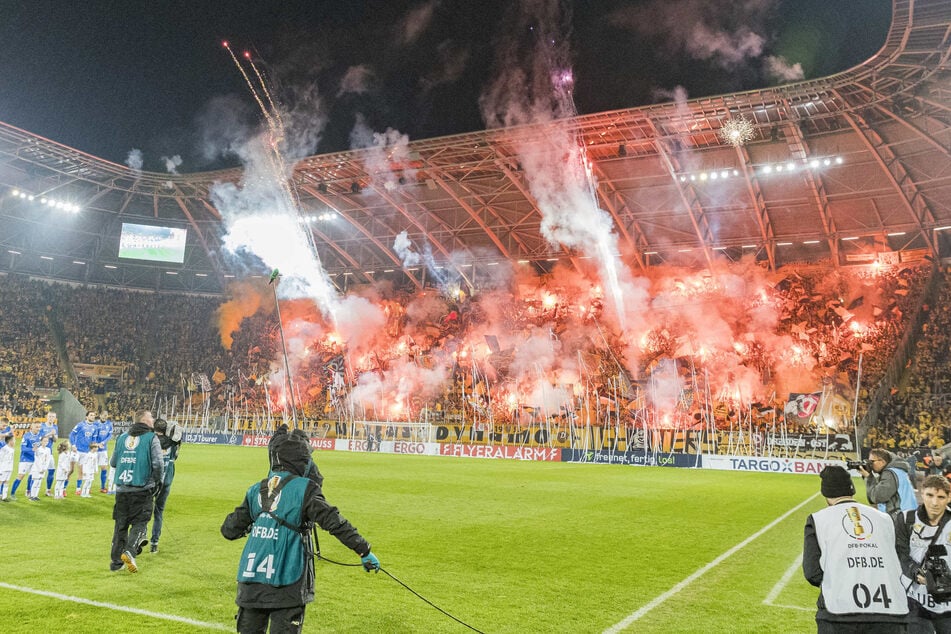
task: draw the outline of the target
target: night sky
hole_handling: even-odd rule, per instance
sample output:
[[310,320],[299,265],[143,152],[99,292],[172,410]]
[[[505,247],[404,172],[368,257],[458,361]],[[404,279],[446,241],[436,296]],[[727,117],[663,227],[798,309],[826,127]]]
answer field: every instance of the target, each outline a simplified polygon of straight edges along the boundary
[[[281,98],[317,93],[322,133],[317,152],[348,150],[357,120],[376,132],[394,128],[411,140],[485,129],[478,99],[497,70],[496,45],[516,21],[512,19],[514,0],[332,0],[190,2],[0,0],[0,121],[121,164],[134,147],[142,152],[145,170],[165,171],[164,157],[181,156],[180,172],[196,171],[233,164],[236,159],[210,153],[206,141],[223,119],[249,127],[259,119],[250,93],[220,42],[226,38],[238,52],[251,50]],[[870,57],[883,44],[891,13],[890,0],[581,0],[561,3],[566,10],[558,31],[564,35],[574,74],[574,99],[581,114],[667,101],[675,88],[681,85],[689,98],[775,85],[779,76],[814,78],[845,69]],[[528,0],[527,5],[552,5],[551,0]]]

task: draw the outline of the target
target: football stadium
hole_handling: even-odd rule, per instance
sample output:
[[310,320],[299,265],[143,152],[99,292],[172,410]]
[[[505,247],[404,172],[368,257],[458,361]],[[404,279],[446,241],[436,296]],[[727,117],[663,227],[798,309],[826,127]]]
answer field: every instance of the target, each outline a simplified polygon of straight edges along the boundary
[[[242,82],[258,125],[232,145],[234,166],[204,171],[150,171],[139,161],[114,162],[0,121],[0,436],[10,437],[0,455],[0,631],[189,632],[244,629],[258,606],[234,604],[250,586],[286,587],[300,575],[271,584],[270,558],[259,565],[244,544],[294,533],[315,579],[302,628],[307,632],[815,632],[818,589],[804,578],[804,526],[842,491],[826,482],[827,467],[848,467],[863,514],[880,449],[917,484],[943,470],[951,451],[951,4],[945,0],[893,0],[887,36],[868,60],[831,75],[697,98],[677,94],[649,105],[579,115],[569,60],[555,43],[559,22],[546,12],[557,3],[522,3],[527,25],[479,98],[484,130],[411,140],[392,129],[375,131],[359,148],[318,154],[294,102],[265,59],[221,41],[222,66]],[[268,480],[298,441],[320,472]],[[899,600],[858,584],[851,596],[862,611]],[[148,500],[149,532],[140,540],[130,498]],[[164,481],[148,479],[149,447],[162,449]],[[299,523],[274,514],[300,496]],[[230,540],[223,522],[241,519],[251,513]],[[314,490],[326,499],[306,523]],[[951,612],[940,601],[923,619]],[[835,614],[831,581],[822,595]],[[854,518],[853,538],[863,541],[861,520]]]

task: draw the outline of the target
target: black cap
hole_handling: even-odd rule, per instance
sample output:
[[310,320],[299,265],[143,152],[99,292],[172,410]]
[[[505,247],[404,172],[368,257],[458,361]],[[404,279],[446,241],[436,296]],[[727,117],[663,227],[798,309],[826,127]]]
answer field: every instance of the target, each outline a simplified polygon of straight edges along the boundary
[[828,465],[819,474],[822,481],[821,488],[821,493],[824,497],[829,498],[847,497],[855,494],[855,489],[852,479],[847,470],[842,467],[833,465]]

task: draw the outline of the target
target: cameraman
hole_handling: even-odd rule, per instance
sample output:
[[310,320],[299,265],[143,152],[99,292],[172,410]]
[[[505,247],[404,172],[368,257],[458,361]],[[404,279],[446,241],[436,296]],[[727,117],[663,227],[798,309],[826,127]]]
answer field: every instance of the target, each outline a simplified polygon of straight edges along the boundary
[[154,431],[159,440],[163,455],[165,470],[164,480],[156,490],[153,514],[153,524],[151,534],[151,540],[150,553],[157,553],[159,539],[162,531],[164,511],[175,473],[175,462],[178,456],[180,444],[180,435],[174,422],[170,424],[165,420],[160,418],[154,421]]
[[[936,556],[947,565],[951,565],[951,558],[947,553],[947,547],[951,538],[951,514],[948,510],[948,505],[951,500],[951,485],[945,477],[933,475],[925,478],[921,486],[923,502],[916,511],[908,511],[896,520],[896,547],[903,571],[902,582],[908,589],[910,616],[909,633],[935,632],[939,634],[951,634],[951,596],[939,601],[932,595],[933,586],[929,589],[925,575],[931,563],[925,564],[930,545],[940,546],[944,553]],[[951,569],[947,574],[939,578],[939,585],[951,586]]]
[[320,551],[314,547],[312,531],[315,525],[320,526],[357,554],[366,572],[380,570],[380,563],[367,542],[358,532],[323,495],[320,484],[322,478],[310,457],[310,445],[297,430],[289,434],[285,424],[272,437],[268,450],[270,469],[268,478],[251,486],[247,491],[241,505],[225,518],[220,530],[225,539],[234,540],[247,536],[237,573],[237,631],[243,633],[270,631],[288,633],[302,631],[306,605],[315,599],[314,557]]
[[[831,465],[820,471],[821,491],[827,506],[809,516],[805,524],[802,566],[803,574],[809,583],[820,588],[816,616],[817,634],[866,633],[905,633],[908,610],[904,588],[900,583],[901,568],[895,547],[895,527],[892,518],[872,507],[856,502],[854,498],[855,488],[849,473],[842,467]],[[857,544],[864,546],[860,552],[852,548]]]
[[902,512],[916,509],[918,505],[913,487],[906,470],[892,463],[892,456],[887,450],[880,448],[875,448],[870,451],[868,462],[857,467],[858,472],[866,479],[866,488],[868,501],[876,506],[882,511],[894,517]]

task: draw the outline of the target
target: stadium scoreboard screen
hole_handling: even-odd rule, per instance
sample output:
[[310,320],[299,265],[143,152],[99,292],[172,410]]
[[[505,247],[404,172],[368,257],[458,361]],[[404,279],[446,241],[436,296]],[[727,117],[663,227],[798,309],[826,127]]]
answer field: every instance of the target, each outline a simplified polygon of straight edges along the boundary
[[187,230],[183,228],[123,223],[120,235],[118,257],[122,258],[177,263],[181,264],[184,260]]

